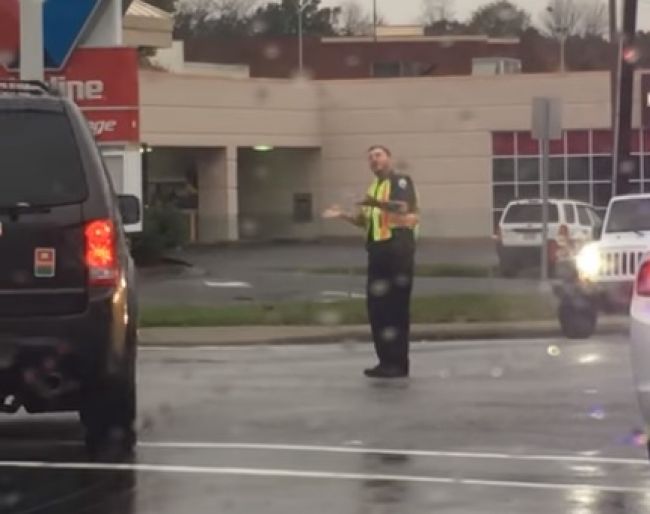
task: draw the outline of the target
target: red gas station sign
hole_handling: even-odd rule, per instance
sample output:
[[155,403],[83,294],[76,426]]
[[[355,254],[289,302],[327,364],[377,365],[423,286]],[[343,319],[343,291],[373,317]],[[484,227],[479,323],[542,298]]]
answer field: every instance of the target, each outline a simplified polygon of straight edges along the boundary
[[[139,143],[139,113],[138,56],[135,48],[113,47],[111,48],[79,48],[74,51],[63,69],[56,71],[46,71],[44,80],[77,103],[86,116],[98,142],[103,143]],[[17,73],[0,67],[0,78],[17,78]]]

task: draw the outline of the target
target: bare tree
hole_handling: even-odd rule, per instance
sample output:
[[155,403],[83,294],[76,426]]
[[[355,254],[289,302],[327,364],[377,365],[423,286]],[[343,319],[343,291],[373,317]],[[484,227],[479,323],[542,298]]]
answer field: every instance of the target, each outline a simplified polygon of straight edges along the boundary
[[581,34],[583,26],[583,11],[578,3],[574,0],[551,0],[542,17],[542,27],[547,34],[558,39]]
[[603,2],[596,0],[586,0],[583,4],[582,33],[586,36],[604,37],[608,33],[609,27],[609,15],[607,5]]
[[444,22],[452,20],[454,17],[453,4],[453,0],[422,0],[420,21],[426,26],[434,25],[440,22]]
[[342,5],[338,18],[337,28],[339,33],[344,36],[361,36],[373,34],[373,24],[372,15],[365,11],[357,0],[350,0]]
[[608,30],[608,8],[602,0],[551,0],[542,18],[542,26],[547,34],[559,39],[579,35],[597,36],[601,38]]
[[196,12],[209,13],[210,17],[231,16],[235,15],[242,17],[249,15],[260,2],[259,0],[177,0],[176,7],[177,12],[191,13]]

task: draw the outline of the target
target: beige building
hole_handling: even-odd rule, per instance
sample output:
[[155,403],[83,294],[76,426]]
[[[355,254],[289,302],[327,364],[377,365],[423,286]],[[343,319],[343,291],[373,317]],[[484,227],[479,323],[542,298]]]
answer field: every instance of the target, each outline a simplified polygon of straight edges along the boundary
[[[493,220],[509,198],[539,195],[539,151],[530,140],[531,104],[535,96],[555,96],[563,99],[565,140],[553,144],[551,194],[588,200],[602,207],[608,163],[611,174],[609,79],[607,73],[590,73],[344,81],[258,80],[181,72],[143,71],[141,76],[142,140],[152,147],[148,164],[150,183],[180,180],[192,169],[198,185],[198,240],[206,242],[244,238],[305,238],[353,234],[346,226],[319,220],[319,211],[328,204],[352,205],[365,191],[370,179],[364,156],[369,145],[379,142],[393,148],[399,168],[413,176],[419,188],[423,237],[475,238],[493,234]],[[639,189],[643,187],[645,158],[640,159]]]

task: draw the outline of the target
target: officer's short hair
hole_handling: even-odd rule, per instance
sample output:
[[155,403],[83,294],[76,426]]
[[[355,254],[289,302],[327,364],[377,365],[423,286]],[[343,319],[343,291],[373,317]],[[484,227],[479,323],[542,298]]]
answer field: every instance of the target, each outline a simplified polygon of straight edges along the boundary
[[383,145],[376,144],[369,147],[368,152],[369,153],[375,150],[382,150],[387,156],[392,157],[392,153],[389,148]]

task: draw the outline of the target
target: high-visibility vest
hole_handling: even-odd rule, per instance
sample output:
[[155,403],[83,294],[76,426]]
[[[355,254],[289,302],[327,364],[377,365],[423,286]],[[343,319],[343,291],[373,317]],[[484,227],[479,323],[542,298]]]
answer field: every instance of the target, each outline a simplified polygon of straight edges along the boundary
[[[405,228],[412,229],[417,235],[418,223],[418,218],[417,214],[411,213],[391,213],[386,210],[375,207],[364,207],[364,214],[368,235],[371,241],[379,242],[388,240],[392,238],[394,228]],[[367,195],[374,200],[382,202],[386,202],[390,201],[391,191],[391,178],[381,179],[376,178],[370,186]],[[372,234],[369,232],[372,227]]]

